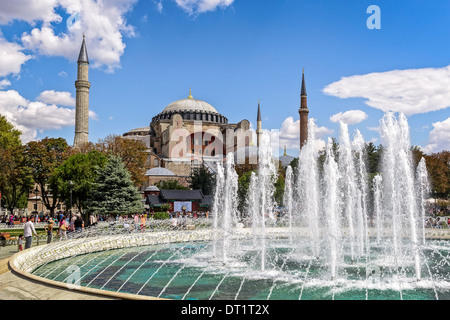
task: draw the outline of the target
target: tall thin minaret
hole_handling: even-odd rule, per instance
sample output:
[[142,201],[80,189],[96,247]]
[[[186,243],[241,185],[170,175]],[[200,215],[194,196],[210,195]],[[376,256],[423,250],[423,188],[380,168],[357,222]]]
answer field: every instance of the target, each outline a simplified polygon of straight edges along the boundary
[[260,102],[258,99],[258,103],[257,120],[257,128],[256,132],[257,136],[257,147],[260,147],[260,139],[262,132],[262,124],[261,115],[260,106]]
[[89,64],[84,33],[83,35],[83,39],[77,63],[78,63],[78,68],[77,81],[75,81],[76,93],[76,105],[75,128],[74,148],[77,148],[89,142],[89,95],[90,83],[88,80]]
[[301,98],[301,105],[299,110],[300,120],[300,148],[302,148],[308,139],[308,118],[309,110],[307,104],[307,97],[305,81],[304,70],[303,68],[302,77]]

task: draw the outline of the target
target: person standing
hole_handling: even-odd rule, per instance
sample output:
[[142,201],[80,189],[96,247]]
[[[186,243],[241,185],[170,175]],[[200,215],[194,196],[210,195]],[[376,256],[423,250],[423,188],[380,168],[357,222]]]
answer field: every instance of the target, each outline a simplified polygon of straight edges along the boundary
[[60,241],[64,238],[66,241],[67,239],[67,226],[66,217],[63,215],[59,224],[59,231]]
[[23,240],[23,236],[24,235],[20,234],[18,240],[18,251],[22,251],[23,250],[22,245]]
[[83,232],[84,226],[84,222],[81,217],[80,215],[76,215],[76,218],[74,222],[75,231],[81,232],[82,230]]
[[53,229],[54,223],[52,218],[49,218],[47,225],[45,226],[45,230],[47,233],[47,243],[51,243],[53,234]]
[[28,216],[27,221],[24,226],[24,231],[25,245],[25,249],[27,249],[31,247],[32,241],[32,234],[38,236],[35,230],[33,222],[32,223],[30,216],[29,218]]

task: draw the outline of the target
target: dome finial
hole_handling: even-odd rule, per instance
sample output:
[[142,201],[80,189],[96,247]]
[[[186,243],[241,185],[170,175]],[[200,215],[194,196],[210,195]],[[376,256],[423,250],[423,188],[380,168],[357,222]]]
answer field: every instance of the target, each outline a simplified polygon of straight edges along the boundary
[[188,98],[191,99],[193,99],[193,97],[191,93],[191,87],[189,90],[189,94]]

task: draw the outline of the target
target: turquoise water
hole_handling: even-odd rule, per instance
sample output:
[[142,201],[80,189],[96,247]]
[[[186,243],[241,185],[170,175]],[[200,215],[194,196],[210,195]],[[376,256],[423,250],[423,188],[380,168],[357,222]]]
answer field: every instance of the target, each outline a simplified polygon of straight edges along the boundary
[[203,243],[173,244],[167,246],[152,246],[105,251],[63,259],[41,266],[32,273],[48,279],[74,284],[74,279],[78,279],[81,286],[118,292],[153,296],[172,299],[219,300],[333,300],[450,300],[450,243],[443,241],[432,241],[427,243],[427,248],[422,248],[421,281],[416,281],[413,261],[396,261],[393,265],[389,254],[383,254],[385,248],[371,245],[371,253],[352,262],[346,254],[339,264],[337,279],[331,279],[325,252],[319,259],[311,256],[308,247],[291,245],[287,240],[271,241],[266,251],[265,268],[261,272],[261,252],[250,243],[240,242],[233,243],[234,252],[227,253],[228,261],[224,264],[220,258],[212,258],[212,243]]

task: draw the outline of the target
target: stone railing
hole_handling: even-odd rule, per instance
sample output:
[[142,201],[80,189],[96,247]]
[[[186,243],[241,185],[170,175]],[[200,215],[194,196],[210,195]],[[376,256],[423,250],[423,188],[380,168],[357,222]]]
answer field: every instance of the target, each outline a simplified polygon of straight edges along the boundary
[[211,240],[211,234],[210,230],[204,229],[205,230],[161,232],[151,232],[139,234],[134,234],[115,236],[81,237],[70,241],[56,242],[43,246],[33,247],[15,255],[10,262],[11,266],[26,272],[30,273],[41,265],[54,261],[70,257],[75,255],[79,255],[115,249],[162,244],[196,241],[207,241]]

